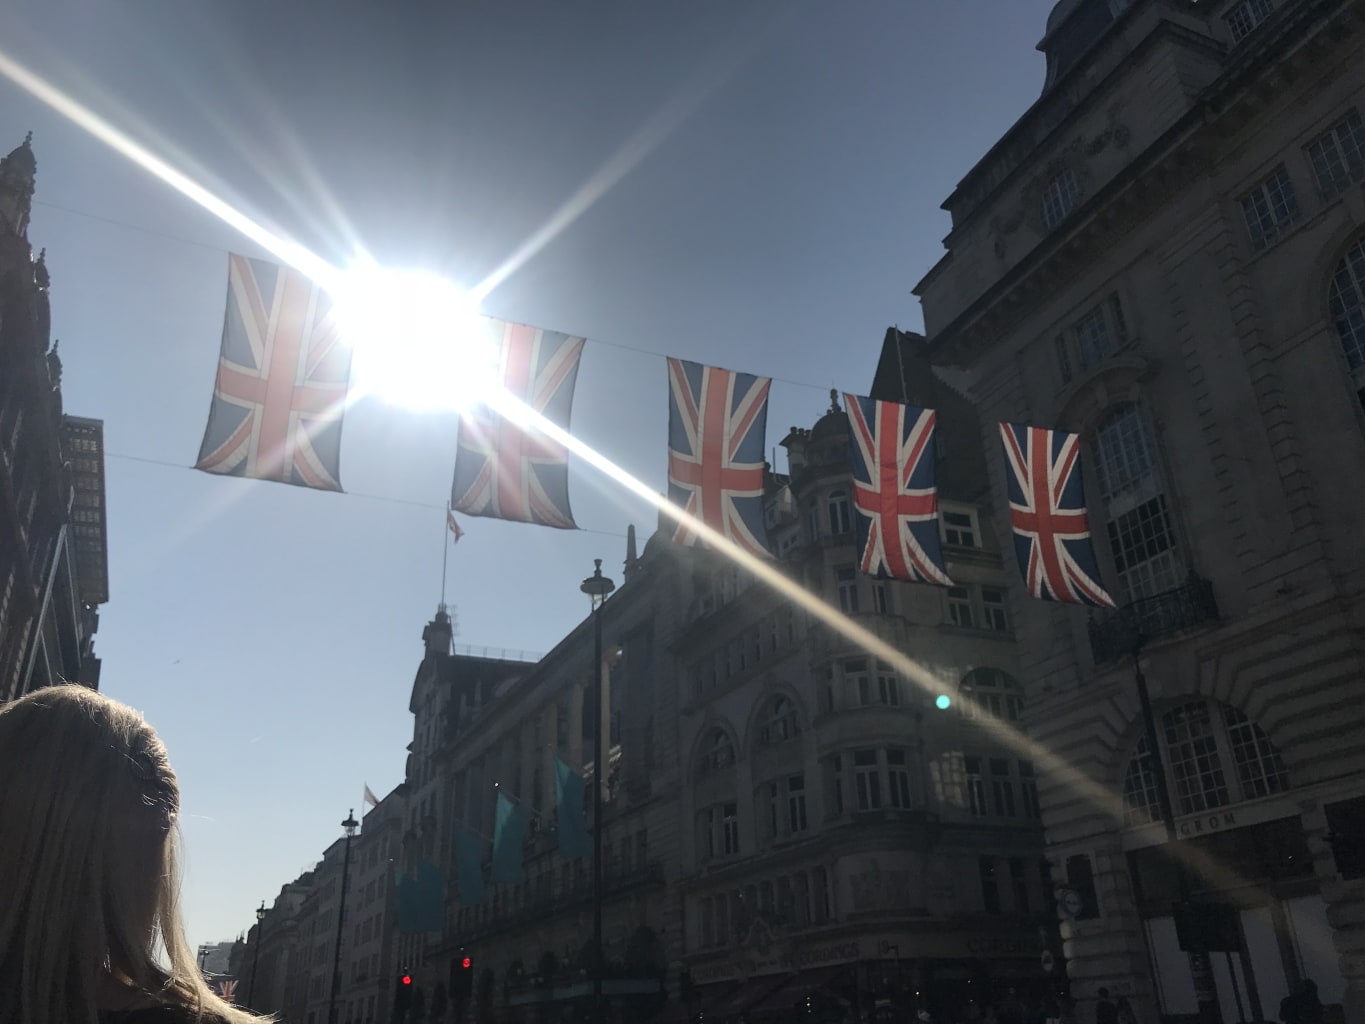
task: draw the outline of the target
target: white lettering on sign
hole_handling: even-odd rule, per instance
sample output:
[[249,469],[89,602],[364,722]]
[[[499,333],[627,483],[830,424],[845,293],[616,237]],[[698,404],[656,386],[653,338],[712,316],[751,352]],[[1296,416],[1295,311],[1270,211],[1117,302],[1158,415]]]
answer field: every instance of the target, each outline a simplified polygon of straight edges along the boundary
[[1178,826],[1178,831],[1181,837],[1186,838],[1237,826],[1237,819],[1235,814],[1232,810],[1202,815],[1181,821]]

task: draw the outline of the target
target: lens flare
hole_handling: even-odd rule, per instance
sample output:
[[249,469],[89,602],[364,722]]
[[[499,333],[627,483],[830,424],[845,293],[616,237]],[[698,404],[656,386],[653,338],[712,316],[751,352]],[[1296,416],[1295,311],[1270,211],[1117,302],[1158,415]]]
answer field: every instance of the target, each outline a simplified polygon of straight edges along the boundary
[[354,398],[370,395],[412,410],[468,409],[497,384],[498,347],[488,319],[479,315],[474,299],[443,277],[427,271],[390,269],[365,264],[346,272],[333,292],[339,329],[353,352],[352,386]]

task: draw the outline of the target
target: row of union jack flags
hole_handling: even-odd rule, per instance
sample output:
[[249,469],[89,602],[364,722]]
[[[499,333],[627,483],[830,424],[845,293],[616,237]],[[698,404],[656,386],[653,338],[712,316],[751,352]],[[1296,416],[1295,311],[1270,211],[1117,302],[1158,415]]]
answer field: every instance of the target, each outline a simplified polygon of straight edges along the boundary
[[[340,436],[350,369],[349,353],[340,340],[329,297],[299,271],[234,254],[229,261],[228,300],[217,379],[197,469],[340,492]],[[698,521],[754,556],[769,557],[763,510],[767,405],[771,379],[672,358],[667,360],[669,408],[668,497],[689,515],[674,530],[673,541],[690,546],[702,540],[693,524]],[[940,541],[935,411],[845,393],[853,479],[856,540],[863,572],[874,577],[952,587]],[[1030,594],[1040,599],[1107,607],[1114,604],[1100,583],[1089,527],[1080,464],[1080,437],[1061,431],[1002,422],[1001,431],[1015,553]],[[567,449],[541,432],[483,405],[462,415],[450,504],[452,511],[564,529],[577,528],[569,502]],[[502,388],[567,431],[584,338],[489,319],[484,322],[498,345]]]

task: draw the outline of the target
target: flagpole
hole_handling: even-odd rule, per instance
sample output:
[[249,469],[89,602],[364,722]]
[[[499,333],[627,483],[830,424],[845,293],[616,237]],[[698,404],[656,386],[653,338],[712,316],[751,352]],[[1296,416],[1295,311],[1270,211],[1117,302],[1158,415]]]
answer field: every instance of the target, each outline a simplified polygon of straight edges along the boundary
[[446,594],[448,559],[449,549],[451,545],[449,521],[450,512],[447,510],[447,520],[443,525],[443,561],[440,605],[443,609],[446,604]]
[[902,404],[908,404],[908,383],[906,382],[902,343],[904,337],[897,324],[893,328],[896,333],[895,341],[902,395]]

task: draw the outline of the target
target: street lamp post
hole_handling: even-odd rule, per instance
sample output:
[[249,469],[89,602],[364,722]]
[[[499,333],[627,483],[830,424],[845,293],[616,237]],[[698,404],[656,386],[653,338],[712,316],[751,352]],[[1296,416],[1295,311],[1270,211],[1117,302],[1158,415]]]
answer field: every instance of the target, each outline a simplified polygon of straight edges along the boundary
[[591,599],[594,622],[594,714],[593,733],[594,755],[593,820],[593,940],[594,960],[593,983],[593,1011],[595,1024],[604,1024],[605,1019],[602,994],[603,954],[602,931],[602,788],[604,767],[602,726],[603,707],[602,608],[608,596],[615,588],[614,582],[601,574],[601,559],[595,559],[595,573],[583,581],[579,589]]
[[262,941],[264,920],[267,914],[267,910],[263,899],[260,907],[255,912],[257,923],[257,933],[254,945],[252,973],[250,982],[248,986],[247,1006],[254,1009],[254,991],[258,974],[260,950]]
[[344,830],[345,838],[342,875],[336,939],[328,1011],[328,1024],[336,1024],[337,1016],[337,1001],[340,984],[340,964],[350,860],[350,844],[359,823],[353,818],[353,809],[341,824]]
[[206,958],[211,949],[212,948],[205,944],[200,946],[198,951],[199,965],[201,974],[205,974],[205,964]]

